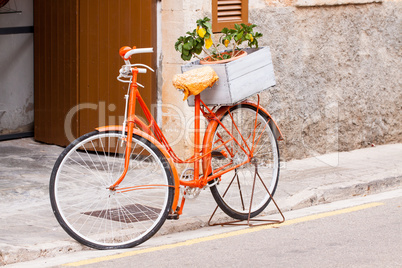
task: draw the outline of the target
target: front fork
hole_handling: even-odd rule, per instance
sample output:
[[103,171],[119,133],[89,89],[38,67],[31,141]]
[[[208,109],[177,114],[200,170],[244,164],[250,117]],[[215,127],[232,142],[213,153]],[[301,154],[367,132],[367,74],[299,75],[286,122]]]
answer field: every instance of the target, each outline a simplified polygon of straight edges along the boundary
[[[125,156],[124,169],[121,176],[119,178],[114,184],[109,187],[109,189],[115,191],[117,186],[122,182],[126,175],[129,167],[130,160],[132,148],[132,142],[133,130],[135,126],[135,109],[136,99],[138,92],[137,78],[138,72],[138,68],[132,68],[132,74],[133,72],[132,81],[130,85],[129,95],[128,108],[126,103],[126,111],[125,113],[126,117],[124,122],[127,122],[127,130],[126,143]],[[126,131],[125,130],[124,126],[122,131]]]

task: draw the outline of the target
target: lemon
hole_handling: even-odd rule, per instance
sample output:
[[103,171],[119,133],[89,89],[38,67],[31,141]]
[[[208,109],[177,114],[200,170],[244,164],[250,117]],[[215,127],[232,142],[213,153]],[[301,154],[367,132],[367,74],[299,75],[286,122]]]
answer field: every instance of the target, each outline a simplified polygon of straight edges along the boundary
[[206,38],[205,45],[206,49],[208,49],[212,46],[213,42],[211,36],[207,39]]
[[204,38],[205,34],[206,34],[206,30],[203,28],[199,28],[197,31],[198,35],[202,38]]

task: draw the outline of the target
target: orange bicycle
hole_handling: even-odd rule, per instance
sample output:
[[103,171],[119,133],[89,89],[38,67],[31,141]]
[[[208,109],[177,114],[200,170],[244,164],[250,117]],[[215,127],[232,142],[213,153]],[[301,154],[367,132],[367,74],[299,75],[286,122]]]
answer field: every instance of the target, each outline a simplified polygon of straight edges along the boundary
[[[279,151],[277,141],[281,136],[280,130],[267,111],[257,103],[246,101],[228,106],[209,107],[201,100],[199,95],[195,96],[194,156],[182,161],[173,151],[143,100],[138,89],[137,75],[145,73],[149,70],[153,71],[150,67],[142,64],[131,64],[130,59],[132,55],[140,53],[153,53],[153,48],[137,48],[123,47],[119,51],[126,64],[120,69],[118,80],[129,84],[126,100],[126,111],[123,126],[104,126],[80,137],[67,146],[57,160],[51,173],[50,186],[50,198],[53,211],[62,228],[73,238],[85,245],[98,249],[114,249],[132,247],[144,242],[155,234],[161,227],[167,218],[177,219],[182,213],[186,197],[196,196],[201,189],[209,188],[218,206],[227,214],[236,219],[243,220],[254,217],[263,211],[270,201],[278,184],[279,172]],[[134,114],[137,100],[145,114],[148,124],[141,120]],[[208,125],[201,144],[200,122],[201,114],[207,119]],[[180,177],[174,164],[192,163],[194,168],[184,170]]]

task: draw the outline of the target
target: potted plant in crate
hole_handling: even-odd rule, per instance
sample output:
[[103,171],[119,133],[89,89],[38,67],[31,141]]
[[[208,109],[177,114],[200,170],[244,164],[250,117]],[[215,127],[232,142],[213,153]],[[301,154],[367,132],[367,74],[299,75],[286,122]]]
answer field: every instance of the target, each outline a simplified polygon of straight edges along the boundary
[[[225,63],[247,55],[247,53],[241,48],[245,42],[249,48],[255,47],[258,48],[258,38],[262,37],[262,33],[254,32],[255,24],[250,25],[242,24],[236,24],[233,29],[224,28],[218,44],[213,43],[212,35],[213,36],[210,18],[206,17],[203,19],[196,20],[197,26],[193,31],[187,32],[185,36],[180,36],[175,44],[175,49],[181,53],[181,58],[186,61],[190,60],[194,57],[199,59],[201,64]],[[225,47],[226,51],[219,51],[220,44]],[[204,59],[199,56],[203,52],[207,55]]]
[[[224,28],[218,42],[213,43],[212,33],[210,19],[206,17],[197,21],[196,28],[192,31],[183,36],[180,36],[175,44],[175,49],[180,52],[183,60],[188,61],[194,57],[200,59],[181,66],[182,73],[195,69],[204,68],[200,65],[204,61],[223,64],[214,64],[210,66],[216,73],[219,78],[219,82],[204,90],[200,94],[201,98],[206,105],[227,105],[239,102],[254,94],[261,92],[275,85],[275,78],[270,50],[268,46],[262,47],[258,47],[258,40],[263,34],[254,31],[255,25],[247,25],[243,24],[237,25],[232,29]],[[194,96],[189,96],[187,100],[190,106],[194,106]],[[221,62],[235,59],[242,55],[241,59],[228,62]],[[201,56],[202,51],[206,54]]]

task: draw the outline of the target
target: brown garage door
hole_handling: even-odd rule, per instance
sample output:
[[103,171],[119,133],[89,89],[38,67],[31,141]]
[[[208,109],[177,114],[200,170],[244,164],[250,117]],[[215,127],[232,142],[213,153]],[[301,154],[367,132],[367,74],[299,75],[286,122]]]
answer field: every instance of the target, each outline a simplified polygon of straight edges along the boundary
[[[127,89],[127,85],[117,81],[116,77],[119,69],[123,62],[118,53],[119,48],[124,45],[143,47],[152,47],[156,50],[156,0],[86,0],[82,1],[70,0],[37,0],[34,2],[35,52],[35,140],[62,145],[67,145],[72,137],[76,137],[93,130],[96,126],[114,124],[121,124],[124,107],[124,101],[123,97]],[[141,92],[148,105],[155,103],[156,95],[156,85],[155,74],[149,73],[140,77],[140,83],[146,87]],[[156,67],[156,53],[136,56],[133,60]]]

